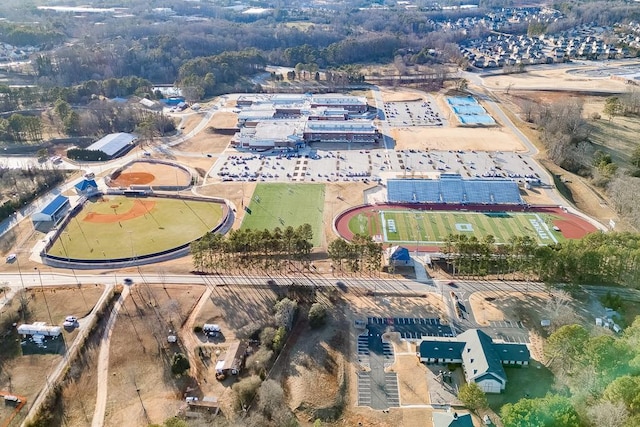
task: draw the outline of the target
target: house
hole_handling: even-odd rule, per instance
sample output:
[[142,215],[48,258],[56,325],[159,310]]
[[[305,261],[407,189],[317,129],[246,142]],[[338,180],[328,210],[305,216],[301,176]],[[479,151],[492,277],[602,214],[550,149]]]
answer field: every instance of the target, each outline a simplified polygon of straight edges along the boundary
[[38,211],[33,214],[31,218],[34,223],[41,222],[49,222],[58,223],[66,214],[70,208],[69,198],[60,194],[46,204]]
[[526,345],[507,343],[494,343],[490,336],[478,329],[470,329],[452,339],[440,340],[423,340],[419,346],[419,353],[420,361],[424,363],[461,363],[467,383],[477,383],[485,393],[499,393],[505,389],[507,380],[503,366],[527,366],[530,358],[530,353]]
[[463,414],[456,412],[452,412],[450,409],[446,412],[433,412],[432,416],[433,422],[433,427],[473,427],[472,416],[468,413]]
[[77,193],[82,196],[90,196],[98,191],[98,186],[94,179],[83,179],[74,186]]
[[[88,147],[87,150],[102,151],[110,158],[117,157],[125,153],[133,147],[133,143],[137,140],[134,135],[127,133],[113,133],[106,136],[95,142]],[[101,159],[105,161],[109,159]]]
[[229,346],[223,357],[217,360],[215,368],[216,376],[220,375],[225,376],[230,374],[233,375],[238,375],[243,366],[247,348],[246,344],[245,344],[240,341],[236,341]]

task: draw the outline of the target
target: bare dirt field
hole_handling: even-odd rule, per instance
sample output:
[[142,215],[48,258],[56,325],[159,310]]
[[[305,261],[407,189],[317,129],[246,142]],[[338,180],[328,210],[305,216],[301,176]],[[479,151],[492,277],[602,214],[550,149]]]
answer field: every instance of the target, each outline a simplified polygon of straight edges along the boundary
[[438,127],[415,127],[411,128],[391,128],[391,135],[395,142],[395,150],[415,149],[424,150],[446,150],[509,151],[524,151],[524,148],[511,132],[504,128],[497,127],[489,128]]
[[[219,134],[215,132],[215,128],[224,129],[236,127],[237,119],[237,114],[228,112],[216,112],[204,129],[196,134],[188,140],[178,145],[176,148],[181,151],[198,153],[218,153],[224,151],[228,146],[231,139],[231,135]],[[197,114],[190,117],[185,123],[183,133],[190,133],[202,120],[203,114]]]
[[530,90],[538,90],[545,89],[554,90],[560,87],[566,91],[570,91],[574,90],[581,91],[618,91],[622,92],[626,89],[623,81],[615,80],[608,77],[589,77],[585,75],[574,74],[570,72],[570,68],[561,67],[563,68],[539,69],[520,74],[514,74],[482,77],[486,87],[493,89]]
[[[64,345],[59,354],[33,354],[23,355],[19,336],[13,333],[2,338],[2,347],[0,361],[0,390],[6,390],[26,397],[28,402],[33,402],[47,380],[47,372],[51,371],[60,361],[64,352],[71,344],[78,334],[77,328],[71,331],[63,330],[62,334]],[[29,315],[25,320],[29,323],[36,321],[43,321],[50,325],[60,325],[67,315],[75,315],[80,319],[89,313],[103,292],[103,286],[89,285],[83,285],[79,287],[31,288],[26,289],[26,298]],[[17,296],[0,311],[0,323],[11,320],[22,324],[22,319],[18,312],[21,297]],[[12,408],[2,404],[0,408],[0,422],[7,417]],[[26,415],[26,408],[22,408],[21,416]],[[43,281],[46,285],[46,274],[43,274]]]
[[170,360],[174,352],[182,351],[180,340],[175,344],[169,344],[166,339],[170,329],[176,330],[186,318],[204,290],[204,286],[172,285],[146,285],[142,283],[134,286],[119,315],[112,334],[109,361],[108,399],[105,417],[105,425],[146,425],[150,423],[159,423],[176,413],[182,402],[182,393],[189,385],[193,386],[187,378],[176,379],[170,373]]
[[115,178],[111,181],[111,186],[120,186],[127,187],[131,185],[149,185],[153,186],[172,185],[185,186],[189,184],[190,180],[190,174],[183,169],[173,166],[164,164],[141,161],[137,161],[132,163]]
[[384,102],[392,102],[415,101],[422,100],[426,98],[425,92],[415,89],[407,88],[403,88],[381,87],[380,89],[382,97]]

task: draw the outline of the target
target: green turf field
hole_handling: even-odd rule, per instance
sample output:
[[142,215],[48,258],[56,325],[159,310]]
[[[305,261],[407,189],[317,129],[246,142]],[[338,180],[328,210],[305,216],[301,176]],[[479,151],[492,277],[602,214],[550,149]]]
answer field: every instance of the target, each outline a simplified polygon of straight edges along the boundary
[[507,243],[512,236],[530,236],[540,244],[551,244],[565,240],[561,233],[553,230],[553,221],[555,216],[543,213],[503,212],[424,211],[394,210],[385,210],[368,217],[364,214],[360,214],[351,219],[349,223],[349,229],[354,233],[362,233],[374,236],[381,236],[382,241],[394,244],[418,243],[422,245],[438,245],[443,243],[449,234],[464,234],[481,239],[487,235],[493,235],[498,243]]
[[[195,240],[214,228],[221,222],[224,206],[218,203],[192,200],[159,198],[138,198],[119,196],[105,196],[107,199],[87,201],[83,208],[68,224],[48,252],[52,255],[77,259],[100,259],[136,257],[170,249]],[[154,204],[151,208],[144,207],[142,214],[126,220],[127,213],[136,209],[136,200]],[[87,217],[93,214],[123,217],[112,222],[89,222]]]
[[272,184],[260,183],[256,187],[250,202],[249,207],[251,214],[245,214],[241,229],[274,229],[278,226],[282,229],[288,226],[297,227],[306,223],[310,223],[313,233],[313,246],[320,246],[322,231],[322,215],[325,198],[325,191],[324,184],[284,184],[276,183]]

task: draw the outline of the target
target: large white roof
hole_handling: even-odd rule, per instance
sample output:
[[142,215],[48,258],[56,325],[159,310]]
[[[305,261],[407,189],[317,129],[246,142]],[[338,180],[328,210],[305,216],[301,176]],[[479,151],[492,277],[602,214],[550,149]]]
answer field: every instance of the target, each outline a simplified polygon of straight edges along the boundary
[[137,138],[133,135],[128,133],[114,133],[105,136],[88,147],[87,146],[87,150],[102,151],[111,157],[120,151],[129,144]]

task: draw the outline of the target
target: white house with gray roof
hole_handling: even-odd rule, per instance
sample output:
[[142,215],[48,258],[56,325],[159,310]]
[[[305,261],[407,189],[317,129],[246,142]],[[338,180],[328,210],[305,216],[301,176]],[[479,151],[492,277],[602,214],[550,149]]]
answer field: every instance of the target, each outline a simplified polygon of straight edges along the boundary
[[420,361],[424,363],[461,363],[468,383],[475,382],[486,393],[499,393],[506,388],[507,378],[503,366],[525,366],[529,364],[530,353],[526,345],[507,343],[494,343],[490,336],[478,329],[470,329],[452,339],[440,340],[425,340],[420,343],[419,350]]

